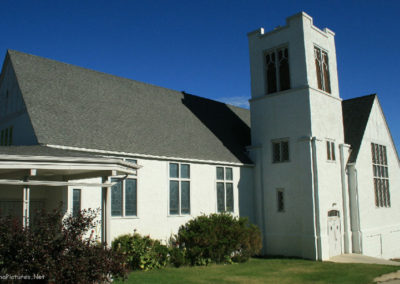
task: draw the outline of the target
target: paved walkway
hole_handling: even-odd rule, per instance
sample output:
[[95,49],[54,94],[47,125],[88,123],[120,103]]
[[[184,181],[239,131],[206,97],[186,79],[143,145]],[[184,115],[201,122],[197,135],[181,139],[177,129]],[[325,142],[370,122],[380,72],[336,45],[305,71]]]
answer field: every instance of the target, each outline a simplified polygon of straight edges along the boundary
[[[399,266],[400,266],[400,262],[392,261],[379,258],[376,258],[358,254],[343,254],[330,258],[329,261],[340,263],[356,263],[377,264]],[[374,282],[378,283],[387,284],[400,284],[400,269],[396,272],[382,275],[374,279]]]

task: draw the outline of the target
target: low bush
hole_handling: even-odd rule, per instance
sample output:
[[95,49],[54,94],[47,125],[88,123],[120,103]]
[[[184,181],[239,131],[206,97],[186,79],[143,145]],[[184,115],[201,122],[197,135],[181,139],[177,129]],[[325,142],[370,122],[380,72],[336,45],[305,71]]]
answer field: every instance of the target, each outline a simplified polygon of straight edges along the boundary
[[185,250],[178,247],[170,247],[170,252],[169,250],[170,255],[170,259],[169,260],[172,265],[178,268],[179,267],[186,264],[186,259]]
[[100,245],[91,235],[86,237],[95,225],[94,221],[98,212],[94,210],[83,210],[75,217],[69,216],[63,219],[63,214],[61,208],[51,212],[41,211],[34,220],[32,225],[24,229],[21,221],[11,217],[0,217],[0,275],[37,276],[44,276],[44,281],[52,283],[89,283],[109,281],[113,278],[124,278],[126,274],[124,266],[124,256]]
[[188,222],[180,227],[173,243],[175,247],[184,250],[185,259],[192,265],[206,265],[212,262],[219,263],[241,262],[246,261],[252,256],[260,252],[262,244],[260,230],[255,225],[251,225],[246,218],[241,218],[235,217],[228,213],[223,213],[219,214],[202,215]]
[[166,246],[161,244],[160,241],[151,239],[149,236],[142,236],[137,233],[123,235],[115,239],[112,243],[112,249],[121,253],[126,256],[126,262],[129,268],[133,270],[143,270],[145,271],[166,266],[168,263],[169,250]]

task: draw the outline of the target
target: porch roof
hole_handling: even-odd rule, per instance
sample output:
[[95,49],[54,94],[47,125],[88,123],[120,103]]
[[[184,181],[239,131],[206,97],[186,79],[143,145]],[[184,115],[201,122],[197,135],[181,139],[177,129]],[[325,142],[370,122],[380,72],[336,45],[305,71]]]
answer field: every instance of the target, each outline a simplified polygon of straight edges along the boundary
[[13,185],[30,185],[53,186],[94,186],[109,187],[113,185],[107,182],[103,183],[75,182],[73,180],[121,175],[136,175],[136,172],[139,167],[138,165],[115,158],[111,158],[88,153],[53,148],[37,145],[32,146],[4,146],[0,147],[0,184]]

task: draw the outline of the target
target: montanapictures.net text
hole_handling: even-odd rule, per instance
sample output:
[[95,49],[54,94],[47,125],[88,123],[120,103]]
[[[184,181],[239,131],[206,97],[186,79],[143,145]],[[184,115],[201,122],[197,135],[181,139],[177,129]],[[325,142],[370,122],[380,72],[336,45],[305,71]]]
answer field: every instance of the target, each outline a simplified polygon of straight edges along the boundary
[[44,275],[34,274],[33,276],[31,275],[14,275],[6,274],[4,275],[0,275],[0,280],[44,280],[45,278],[45,276]]

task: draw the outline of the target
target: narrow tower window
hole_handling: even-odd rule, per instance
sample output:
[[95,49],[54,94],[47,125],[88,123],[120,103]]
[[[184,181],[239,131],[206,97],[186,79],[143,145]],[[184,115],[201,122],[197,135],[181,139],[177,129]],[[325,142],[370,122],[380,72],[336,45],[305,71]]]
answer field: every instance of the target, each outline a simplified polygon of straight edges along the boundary
[[267,83],[268,93],[273,93],[277,91],[276,69],[275,62],[275,53],[273,52],[271,53],[266,55],[266,63]]
[[324,51],[317,47],[314,47],[314,53],[316,69],[317,83],[318,88],[328,93],[331,93],[330,76],[329,69],[329,65],[328,52]]
[[332,141],[327,141],[327,159],[333,161],[337,160],[336,159],[335,152],[335,143]]
[[282,189],[277,189],[277,211],[279,212],[283,212],[285,211],[284,196],[284,190]]
[[280,91],[286,90],[290,88],[290,82],[289,69],[288,54],[288,50],[289,49],[285,48],[278,51],[279,67],[280,88]]
[[285,48],[276,49],[266,53],[265,56],[265,62],[266,86],[266,90],[268,94],[286,90],[291,88],[290,87],[289,57],[288,48],[284,47]]

